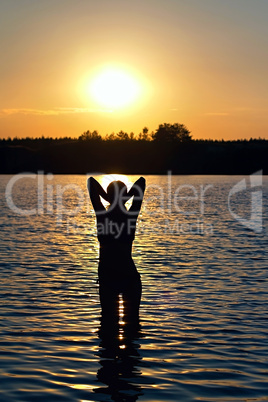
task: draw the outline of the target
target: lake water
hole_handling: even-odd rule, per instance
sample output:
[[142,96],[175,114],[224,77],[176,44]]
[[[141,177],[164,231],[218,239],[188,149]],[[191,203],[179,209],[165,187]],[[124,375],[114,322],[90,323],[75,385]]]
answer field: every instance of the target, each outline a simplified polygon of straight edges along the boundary
[[[99,335],[100,310],[97,279],[98,253],[94,214],[86,193],[86,176],[56,176],[39,174],[38,176],[0,176],[1,210],[0,352],[0,401],[157,401],[268,401],[268,379],[267,247],[268,243],[267,228],[268,178],[260,176],[146,176],[147,186],[132,256],[142,277],[143,291],[140,311],[141,333],[135,337],[126,336],[122,329],[116,338],[104,339]],[[127,176],[126,180],[133,182],[138,176]],[[106,179],[100,175],[99,180],[104,184]]]

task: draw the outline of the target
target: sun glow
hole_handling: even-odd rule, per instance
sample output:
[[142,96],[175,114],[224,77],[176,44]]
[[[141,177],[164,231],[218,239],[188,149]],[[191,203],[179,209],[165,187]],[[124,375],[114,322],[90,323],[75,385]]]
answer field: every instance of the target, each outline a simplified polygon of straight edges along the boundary
[[128,177],[128,176],[120,174],[109,174],[107,175],[102,175],[100,178],[100,182],[101,184],[104,188],[106,190],[109,184],[113,181],[121,181],[126,184],[126,185],[128,189],[129,190],[133,183],[132,183]]
[[[128,176],[120,174],[109,174],[105,175],[102,175],[98,178],[97,179],[105,190],[107,190],[108,185],[113,181],[120,181],[124,183],[127,187],[128,191],[129,191],[133,184]],[[129,199],[126,204],[126,207],[129,208],[132,203],[131,199],[130,201]],[[103,203],[106,208],[109,204],[107,201],[103,200]]]
[[112,109],[122,109],[134,103],[137,101],[142,91],[141,84],[137,78],[132,74],[120,68],[114,67],[106,67],[97,73],[92,79],[89,88],[90,95],[94,101],[98,103],[100,106]]

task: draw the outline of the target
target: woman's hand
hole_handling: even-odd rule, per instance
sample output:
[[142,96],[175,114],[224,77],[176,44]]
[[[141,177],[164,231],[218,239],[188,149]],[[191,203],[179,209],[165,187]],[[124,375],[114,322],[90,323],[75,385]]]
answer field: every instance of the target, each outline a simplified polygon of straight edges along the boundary
[[107,201],[107,194],[98,181],[97,181],[92,177],[90,177],[87,182],[87,185],[91,201],[94,209],[96,213],[102,213],[106,211],[106,210],[101,201],[100,196]]
[[100,184],[95,178],[91,177],[88,180],[88,188],[90,196],[94,193],[94,195],[98,195],[100,196],[107,201],[108,201],[108,197],[106,192]]
[[144,178],[145,177],[140,177],[133,185],[129,191],[128,191],[127,195],[130,199],[133,196],[143,196],[145,190],[146,182]]
[[129,198],[133,196],[134,196],[131,207],[129,209],[129,213],[131,213],[138,216],[142,204],[146,183],[145,179],[141,176],[133,185],[127,194]]

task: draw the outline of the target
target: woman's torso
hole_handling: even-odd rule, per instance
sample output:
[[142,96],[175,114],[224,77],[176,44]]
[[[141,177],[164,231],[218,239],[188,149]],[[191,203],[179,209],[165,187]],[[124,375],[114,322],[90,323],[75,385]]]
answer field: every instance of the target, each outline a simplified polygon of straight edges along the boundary
[[111,208],[104,212],[97,214],[97,234],[100,244],[111,244],[128,243],[126,244],[132,243],[135,237],[136,224],[137,220],[137,215],[130,213],[127,209],[115,208]]

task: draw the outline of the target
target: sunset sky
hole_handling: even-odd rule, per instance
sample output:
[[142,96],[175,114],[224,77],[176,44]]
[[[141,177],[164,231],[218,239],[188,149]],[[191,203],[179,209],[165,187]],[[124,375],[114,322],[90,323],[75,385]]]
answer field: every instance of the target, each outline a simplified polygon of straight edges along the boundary
[[152,131],[162,123],[184,123],[192,133],[193,138],[234,139],[256,137],[268,138],[268,0],[262,0],[123,0],[0,0],[0,45],[1,51],[0,74],[0,137],[51,136],[69,136],[76,137],[86,130],[98,130],[101,135],[122,130],[138,134],[145,125]]

